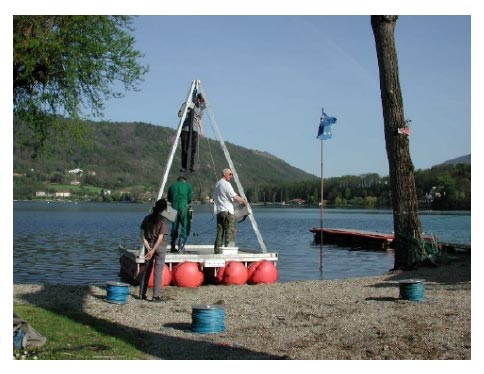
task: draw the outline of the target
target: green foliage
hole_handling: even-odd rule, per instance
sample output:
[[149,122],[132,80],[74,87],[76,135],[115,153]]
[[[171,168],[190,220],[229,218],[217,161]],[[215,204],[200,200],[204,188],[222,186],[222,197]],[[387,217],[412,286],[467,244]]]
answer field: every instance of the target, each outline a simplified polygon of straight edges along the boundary
[[[104,101],[110,98],[122,97],[124,90],[136,90],[139,82],[148,69],[137,62],[143,55],[134,48],[135,39],[130,35],[132,19],[127,16],[25,16],[13,16],[13,84],[14,114],[17,120],[26,124],[30,132],[23,133],[25,141],[32,141],[36,151],[42,148],[48,134],[62,137],[67,136],[82,142],[84,133],[79,121],[64,122],[60,117],[81,118],[87,113],[100,118],[104,109]],[[52,128],[57,131],[48,132]]]
[[428,170],[422,171],[420,170],[416,172],[416,178],[417,192],[424,191],[435,191],[432,203],[432,208],[444,210],[471,210],[471,164],[459,163],[461,164],[444,164],[436,166]]
[[[447,164],[436,166],[427,170],[416,170],[415,175],[417,193],[421,207],[426,209],[447,210],[471,210],[471,164]],[[344,207],[380,208],[387,208],[391,207],[389,178],[373,173],[356,176],[344,176],[324,179],[323,187],[325,206]],[[279,196],[283,193],[290,198],[283,201],[301,198],[311,205],[317,205],[320,200],[320,180],[313,180],[287,183],[280,185],[259,186],[256,194],[251,195],[260,197],[265,195],[270,197]],[[272,198],[265,198],[264,203],[279,201]],[[259,201],[255,199],[251,201]]]

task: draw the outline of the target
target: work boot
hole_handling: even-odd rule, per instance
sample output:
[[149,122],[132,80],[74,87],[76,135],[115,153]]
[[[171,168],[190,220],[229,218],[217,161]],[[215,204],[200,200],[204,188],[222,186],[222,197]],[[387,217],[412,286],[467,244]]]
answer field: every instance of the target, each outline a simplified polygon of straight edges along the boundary
[[170,254],[171,253],[177,253],[176,244],[176,239],[173,239],[171,242]]

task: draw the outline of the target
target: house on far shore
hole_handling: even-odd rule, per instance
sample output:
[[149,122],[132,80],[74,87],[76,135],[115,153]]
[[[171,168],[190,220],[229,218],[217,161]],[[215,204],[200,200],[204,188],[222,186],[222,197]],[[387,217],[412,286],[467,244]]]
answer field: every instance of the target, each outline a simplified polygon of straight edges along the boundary
[[45,191],[36,191],[36,197],[47,197],[47,195]]
[[82,175],[83,171],[82,169],[78,168],[74,169],[68,170],[68,173],[71,174]]
[[71,193],[69,192],[65,192],[57,191],[59,192],[55,192],[54,195],[56,197],[70,197],[71,195]]

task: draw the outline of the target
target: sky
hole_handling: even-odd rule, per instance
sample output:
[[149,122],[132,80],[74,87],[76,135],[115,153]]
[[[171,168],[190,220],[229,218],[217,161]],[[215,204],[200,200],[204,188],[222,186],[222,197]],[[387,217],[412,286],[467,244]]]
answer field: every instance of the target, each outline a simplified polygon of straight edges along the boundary
[[[328,177],[372,173],[388,176],[388,163],[385,146],[377,57],[369,16],[139,16],[134,21],[136,48],[146,56],[140,61],[150,67],[138,92],[128,92],[124,98],[111,100],[106,104],[105,119],[112,121],[139,121],[176,129],[178,125],[177,112],[187,93],[193,79],[200,80],[223,138],[227,141],[251,149],[268,152],[284,160],[291,165],[317,176],[321,174],[321,141],[316,139],[321,110],[337,118],[332,139],[323,142],[323,176]],[[411,120],[410,151],[415,168],[424,169],[450,159],[471,153],[471,16],[406,16],[398,18],[395,34],[405,118]],[[209,117],[205,115],[204,125],[207,136],[214,138]]]
[[[176,129],[178,125],[177,111],[186,97],[192,80],[200,80],[224,140],[251,149],[268,152],[296,167],[314,175],[327,177],[373,173],[388,175],[388,167],[379,84],[379,73],[374,39],[368,14],[375,6],[373,2],[342,1],[353,5],[351,15],[330,15],[348,13],[347,8],[308,6],[306,0],[299,1],[300,6],[292,8],[284,1],[278,3],[278,8],[258,6],[262,2],[249,1],[234,8],[221,6],[220,2],[209,0],[201,4],[190,0],[178,6],[147,6],[144,0],[125,6],[120,2],[107,1],[99,2],[90,1],[65,10],[49,0],[41,4],[29,1],[28,11],[19,5],[13,14],[84,13],[88,8],[103,14],[142,14],[134,19],[135,48],[145,55],[140,62],[150,68],[137,92],[126,92],[124,98],[107,100],[103,119],[115,122],[143,122]],[[473,7],[462,1],[460,6],[449,6],[447,1],[440,1],[438,11],[415,5],[415,0],[409,8],[390,0],[400,12],[395,31],[395,37],[405,116],[410,122],[410,152],[415,169],[425,169],[445,161],[471,153],[471,13],[475,20]],[[328,115],[337,117],[332,139],[322,142],[316,138],[322,107]],[[206,136],[215,138],[209,116],[205,114],[204,125]]]

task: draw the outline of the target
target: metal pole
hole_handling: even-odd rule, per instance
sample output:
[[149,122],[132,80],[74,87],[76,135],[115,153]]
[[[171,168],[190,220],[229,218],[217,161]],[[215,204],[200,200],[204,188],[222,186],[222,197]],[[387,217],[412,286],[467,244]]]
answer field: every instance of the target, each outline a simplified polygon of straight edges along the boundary
[[[187,98],[185,108],[181,118],[180,119],[176,136],[175,140],[172,147],[171,152],[169,156],[168,161],[165,167],[164,174],[161,183],[157,198],[153,203],[153,205],[162,197],[164,188],[167,181],[169,172],[171,168],[173,160],[178,143],[178,142],[186,115],[188,110],[188,106],[191,101],[192,93],[195,85],[197,81],[193,80]],[[144,245],[141,245],[138,255],[140,257],[144,257],[144,252],[145,250]]]
[[320,217],[320,271],[322,271],[323,267],[323,208],[324,202],[323,191],[323,140],[321,140],[321,167],[320,165],[321,171],[320,169],[321,177],[321,186]]

